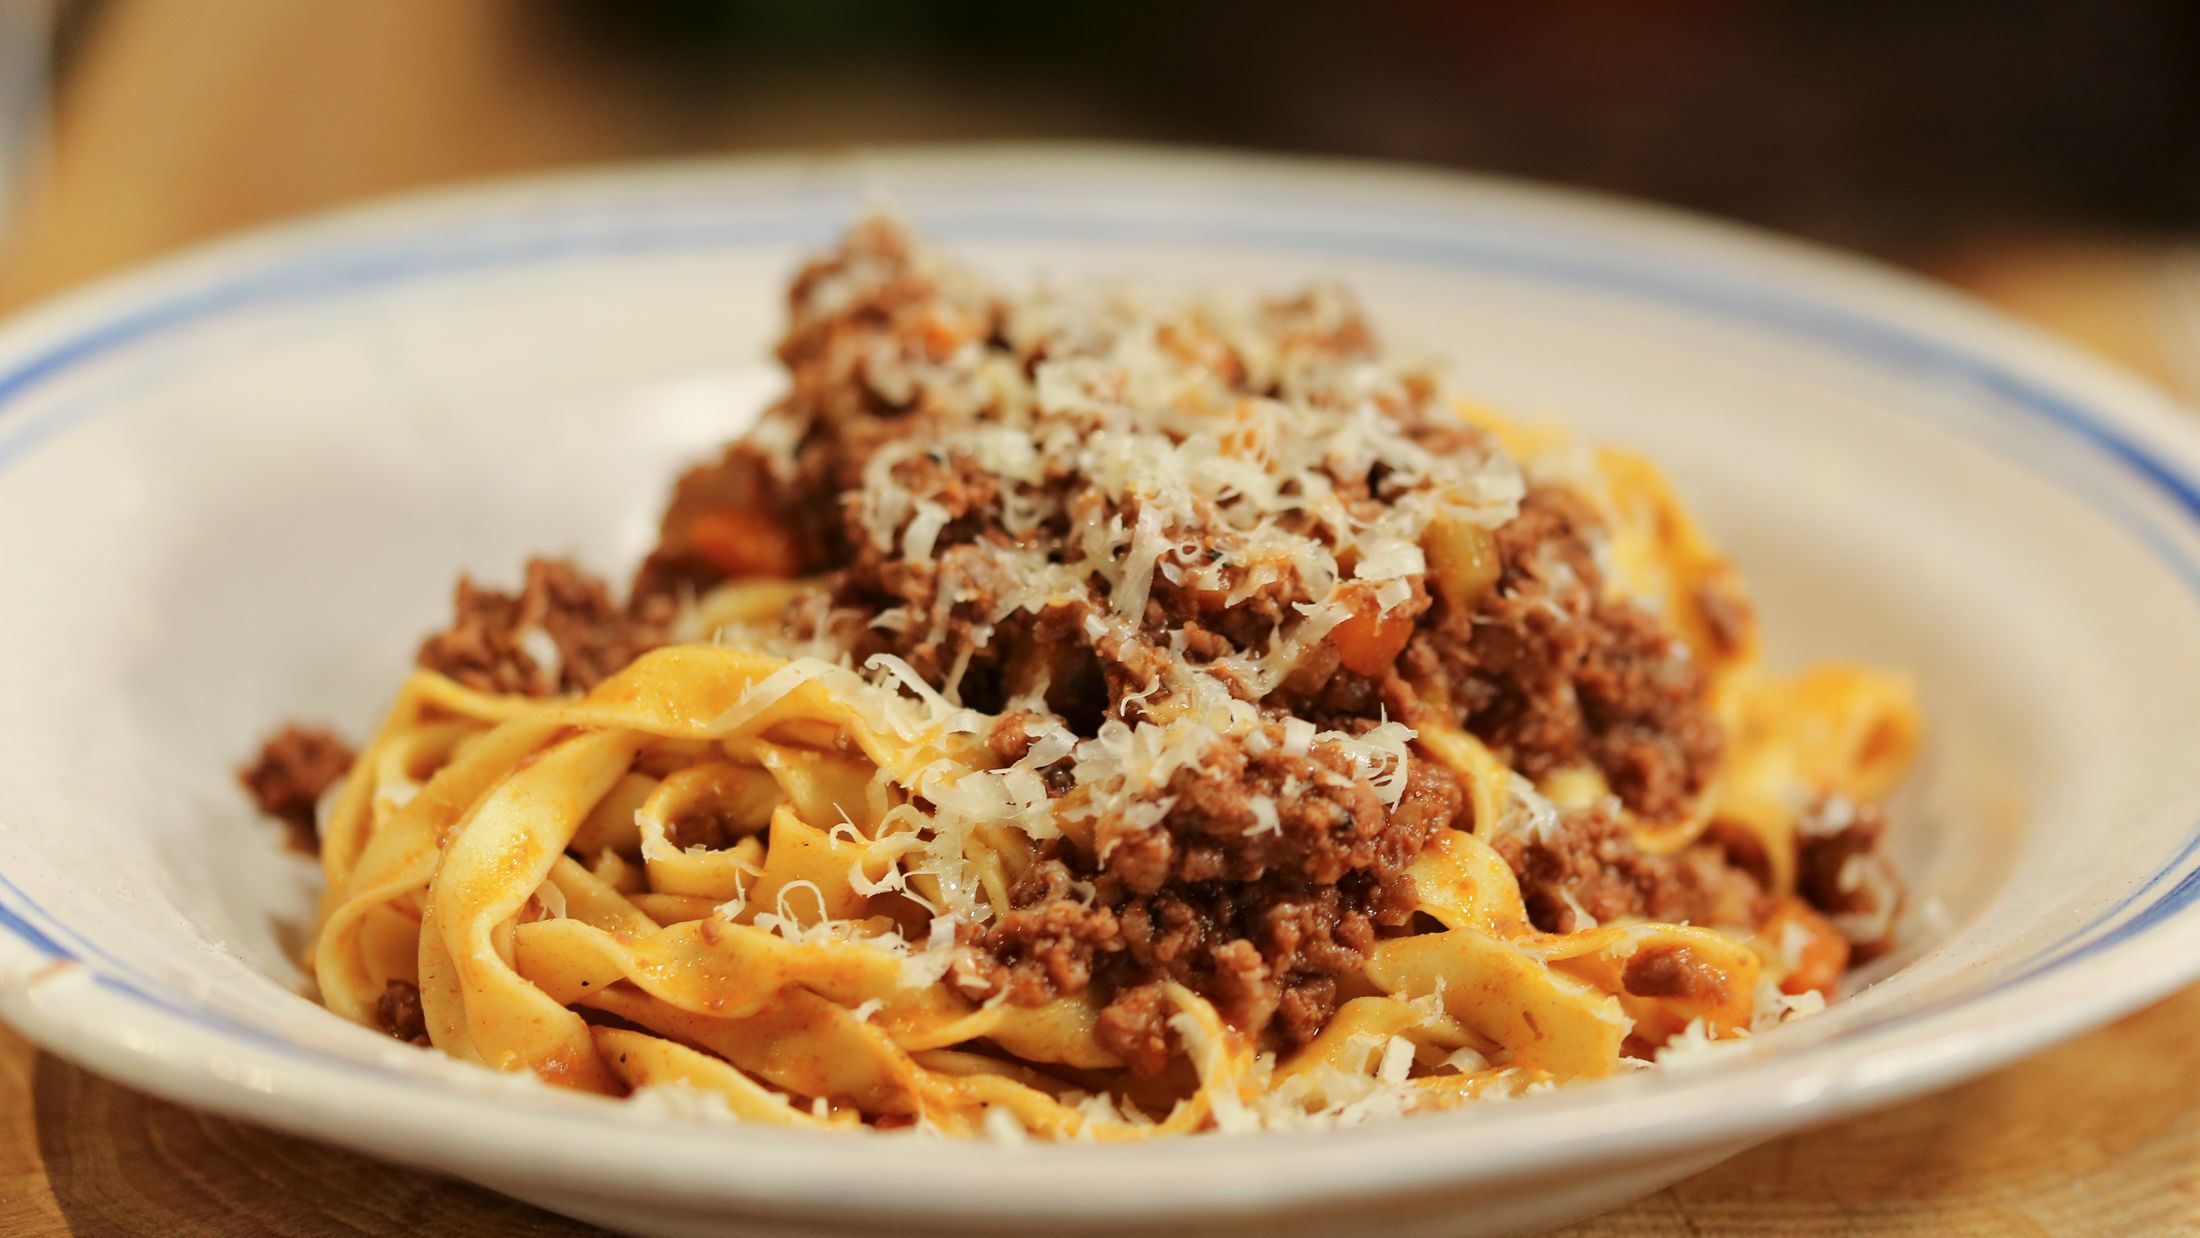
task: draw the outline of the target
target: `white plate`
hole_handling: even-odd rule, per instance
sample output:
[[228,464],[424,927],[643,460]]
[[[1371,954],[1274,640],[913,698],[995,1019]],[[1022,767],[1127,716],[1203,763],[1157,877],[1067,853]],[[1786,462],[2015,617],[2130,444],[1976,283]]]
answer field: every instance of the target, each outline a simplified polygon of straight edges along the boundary
[[[1410,1233],[1548,1225],[1643,1193],[1767,1136],[1957,1080],[2128,1010],[2200,973],[2200,491],[2200,448],[2162,397],[2050,342],[1897,277],[1774,241],[1630,207],[1462,179],[1317,164],[1057,149],[757,162],[519,183],[351,212],[208,249],[70,298],[0,333],[0,1012],[50,1050],[151,1092],[466,1177],[607,1225],[658,1233],[1199,1228],[1212,1234],[1295,1225]],[[1916,669],[1932,727],[1926,762],[1898,807],[1899,857],[1921,897],[1901,965],[1821,1018],[1786,1027],[1696,1072],[1647,1074],[1443,1116],[1333,1134],[1205,1138],[1139,1147],[1004,1147],[698,1126],[450,1063],[341,1022],[301,997],[294,964],[315,882],[233,790],[228,773],[274,720],[304,714],[365,733],[461,568],[509,579],[536,549],[621,571],[643,547],[674,468],[736,431],[774,385],[765,357],[787,272],[883,187],[935,237],[1001,272],[1087,272],[1249,289],[1337,275],[1362,290],[1390,337],[1452,356],[1463,388],[1511,411],[1563,414],[1665,461],[1758,589],[1775,657],[1852,656]]]

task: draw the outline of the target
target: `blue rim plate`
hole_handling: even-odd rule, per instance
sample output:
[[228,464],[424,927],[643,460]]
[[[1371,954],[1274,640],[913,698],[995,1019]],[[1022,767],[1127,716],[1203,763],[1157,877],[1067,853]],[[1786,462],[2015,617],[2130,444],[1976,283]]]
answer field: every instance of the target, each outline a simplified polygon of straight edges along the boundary
[[[1340,272],[1370,285],[1371,302],[1477,324],[1458,366],[1471,387],[1478,356],[1504,394],[1617,405],[1666,358],[1710,376],[1724,357],[1749,356],[1678,439],[1684,481],[1763,471],[1720,457],[1723,428],[1751,426],[1737,402],[1789,382],[1799,403],[1841,392],[1884,413],[1768,427],[1764,450],[1826,432],[1825,456],[1946,452],[1945,493],[1888,498],[1958,517],[2047,492],[2087,514],[2080,555],[2122,563],[2171,632],[2200,606],[2200,448],[2179,411],[2158,393],[2054,342],[1901,276],[1734,228],[1543,189],[1392,169],[1105,148],[1046,147],[761,160],[523,180],[346,211],[197,250],[66,297],[0,329],[0,520],[13,490],[65,475],[70,444],[135,433],[163,397],[193,382],[197,340],[232,387],[259,361],[217,338],[230,329],[352,332],[416,305],[464,326],[506,301],[651,303],[662,280],[735,262],[770,271],[829,238],[870,188],[885,187],[931,235],[1010,266],[1075,253],[1071,263],[1232,282]],[[1526,1224],[1609,1204],[1752,1140],[1959,1080],[2111,1018],[2200,975],[2200,831],[2191,797],[2135,785],[2114,802],[2160,807],[2143,822],[2089,821],[2096,843],[2066,839],[2071,823],[2025,819],[2003,840],[1940,856],[1943,870],[1995,850],[2006,877],[1924,935],[1910,965],[1827,1018],[1826,1030],[1692,1072],[1658,1072],[1455,1115],[1332,1133],[1198,1139],[1160,1147],[978,1147],[711,1127],[637,1113],[397,1052],[349,1029],[305,1036],[226,994],[238,967],[193,974],[191,950],[169,959],[109,925],[102,899],[120,891],[204,939],[192,891],[167,878],[89,880],[49,846],[56,790],[22,759],[0,763],[0,1013],[50,1050],[147,1091],[527,1193],[577,1213],[653,1228],[641,1209],[847,1223],[1159,1222],[1533,1188],[1550,1206],[1489,1216]],[[2137,645],[2102,699],[2163,727],[2200,723],[2193,706],[2166,699],[2187,681]],[[1745,569],[1793,558],[1731,516],[1766,489],[1759,477],[1712,506],[1714,533],[1738,532]],[[1614,373],[1536,385],[1541,348]],[[2012,551],[2012,568],[1978,616],[2006,613],[2027,556]],[[1661,422],[1591,419],[1660,451]],[[0,675],[33,682],[21,646],[0,644]],[[1821,530],[1838,519],[1839,485],[1812,510],[1797,518]],[[1961,801],[1920,807],[1919,822],[1963,825]],[[2041,850],[2098,851],[2117,843],[2096,873]],[[1858,638],[1871,655],[1916,652],[1899,635]],[[777,303],[773,285],[726,289],[726,302]],[[269,696],[251,705],[271,719],[311,703]],[[1997,469],[2011,475],[2001,497],[1964,489]],[[1913,620],[1970,623],[1960,599]],[[1945,698],[1970,690],[1952,670]],[[1898,589],[1872,609],[1901,611]]]

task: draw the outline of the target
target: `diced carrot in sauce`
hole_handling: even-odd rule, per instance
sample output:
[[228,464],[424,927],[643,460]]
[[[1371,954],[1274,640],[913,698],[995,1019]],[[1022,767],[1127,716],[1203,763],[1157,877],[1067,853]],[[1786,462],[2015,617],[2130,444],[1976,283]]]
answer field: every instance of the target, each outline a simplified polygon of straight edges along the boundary
[[791,578],[801,573],[802,561],[793,539],[778,524],[757,512],[731,508],[707,512],[695,518],[688,528],[688,538],[695,551],[730,578]]
[[965,324],[936,315],[926,317],[921,326],[921,336],[927,359],[935,363],[943,363],[973,338]]
[[1759,937],[1776,952],[1776,957],[1784,954],[1783,943],[1789,935],[1788,925],[1797,926],[1805,936],[1793,968],[1780,982],[1781,991],[1794,996],[1810,989],[1829,996],[1847,968],[1851,950],[1849,943],[1826,917],[1799,898],[1783,899],[1759,930]]
[[1381,674],[1393,665],[1412,635],[1414,624],[1411,618],[1400,612],[1384,614],[1361,609],[1338,625],[1333,634],[1344,667],[1358,674],[1372,676]]

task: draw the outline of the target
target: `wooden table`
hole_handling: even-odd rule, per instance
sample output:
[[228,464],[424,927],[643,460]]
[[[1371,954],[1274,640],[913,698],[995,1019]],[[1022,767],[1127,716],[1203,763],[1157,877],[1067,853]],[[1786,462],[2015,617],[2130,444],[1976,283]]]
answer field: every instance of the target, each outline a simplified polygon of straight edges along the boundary
[[[794,100],[765,115],[678,115],[544,33],[520,0],[116,0],[64,80],[50,175],[29,202],[0,269],[0,306],[16,304],[134,259],[253,220],[422,182],[595,158],[822,140],[836,132],[833,100]],[[1600,1236],[1841,1233],[2137,1234],[2200,1230],[2200,987],[2012,1068],[1935,1097],[1772,1143],[1648,1199],[1567,1231]],[[0,1030],[0,1232],[214,1234],[589,1232],[581,1226],[479,1190],[150,1099],[90,1076]],[[2165,382],[2193,381],[2193,341],[2178,342],[2157,295],[2175,254],[2161,243],[2036,236],[1988,239],[1928,264],[1932,272],[2030,316]],[[951,96],[906,119],[908,135],[964,129]]]

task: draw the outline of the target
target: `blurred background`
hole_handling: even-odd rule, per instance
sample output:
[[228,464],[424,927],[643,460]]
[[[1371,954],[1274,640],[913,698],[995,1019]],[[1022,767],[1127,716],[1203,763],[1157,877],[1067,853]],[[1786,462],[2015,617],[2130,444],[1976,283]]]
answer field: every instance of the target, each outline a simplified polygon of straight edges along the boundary
[[1524,176],[1649,198],[1822,240],[1924,270],[2032,315],[2191,395],[2200,395],[2200,4],[2176,0],[1542,0],[1526,3],[1365,0],[1361,3],[936,0],[0,0],[0,306],[11,306],[115,265],[248,222],[408,186],[549,165],[794,147],[995,139],[1115,139],[1390,159]]

